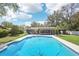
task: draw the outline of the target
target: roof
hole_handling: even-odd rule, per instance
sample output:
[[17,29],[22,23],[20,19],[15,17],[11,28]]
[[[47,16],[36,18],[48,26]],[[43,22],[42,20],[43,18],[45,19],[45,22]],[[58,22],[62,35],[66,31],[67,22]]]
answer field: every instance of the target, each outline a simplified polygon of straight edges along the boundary
[[28,29],[36,29],[34,30],[39,29],[52,29],[56,27],[31,27],[29,28],[25,28]]

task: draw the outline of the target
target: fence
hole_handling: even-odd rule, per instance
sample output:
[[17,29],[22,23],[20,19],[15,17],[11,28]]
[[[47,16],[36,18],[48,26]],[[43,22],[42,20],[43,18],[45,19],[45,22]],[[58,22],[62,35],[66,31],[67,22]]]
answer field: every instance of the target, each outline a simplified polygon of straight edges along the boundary
[[66,31],[66,33],[74,35],[79,35],[79,31]]

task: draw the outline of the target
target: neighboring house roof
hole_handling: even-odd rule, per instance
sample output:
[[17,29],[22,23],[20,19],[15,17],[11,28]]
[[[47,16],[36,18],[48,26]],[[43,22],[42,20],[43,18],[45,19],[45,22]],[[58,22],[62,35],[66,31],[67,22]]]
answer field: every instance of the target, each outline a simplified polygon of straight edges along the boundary
[[28,29],[35,29],[33,30],[40,29],[51,29],[51,30],[55,28],[56,27],[33,27],[29,28],[25,28]]

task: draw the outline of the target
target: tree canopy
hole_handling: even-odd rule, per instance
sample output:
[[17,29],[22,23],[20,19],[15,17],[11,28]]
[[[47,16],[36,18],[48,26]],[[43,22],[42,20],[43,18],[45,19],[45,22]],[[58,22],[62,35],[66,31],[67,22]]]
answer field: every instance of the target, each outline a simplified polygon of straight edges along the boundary
[[7,13],[7,9],[4,7],[7,7],[14,10],[12,11],[15,12],[18,10],[19,6],[15,3],[0,3],[0,16],[5,16]]
[[[47,23],[49,25],[54,27],[59,27],[61,30],[79,30],[79,11],[76,11],[76,7],[78,6],[78,4],[73,3],[63,6],[60,10],[54,11],[54,13],[51,15],[48,16],[48,22],[50,22],[50,24],[49,23]],[[51,24],[51,25],[50,25]]]

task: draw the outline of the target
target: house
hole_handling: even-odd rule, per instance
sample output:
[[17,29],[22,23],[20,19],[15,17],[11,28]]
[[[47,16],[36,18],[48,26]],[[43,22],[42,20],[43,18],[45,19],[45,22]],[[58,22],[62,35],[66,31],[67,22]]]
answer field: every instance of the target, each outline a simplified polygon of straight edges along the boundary
[[54,34],[53,29],[55,27],[29,27],[31,28],[26,28],[26,31],[30,34],[50,34],[48,35]]

